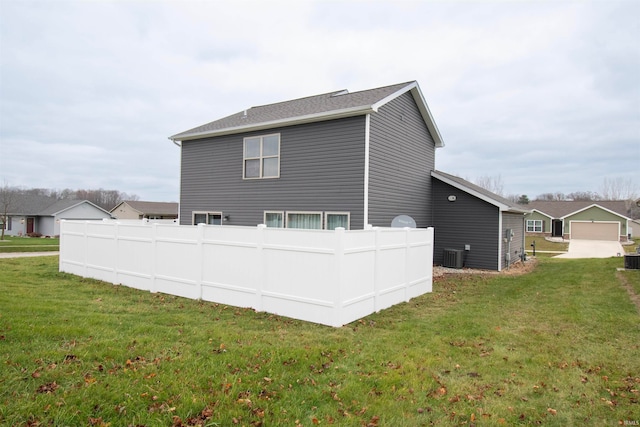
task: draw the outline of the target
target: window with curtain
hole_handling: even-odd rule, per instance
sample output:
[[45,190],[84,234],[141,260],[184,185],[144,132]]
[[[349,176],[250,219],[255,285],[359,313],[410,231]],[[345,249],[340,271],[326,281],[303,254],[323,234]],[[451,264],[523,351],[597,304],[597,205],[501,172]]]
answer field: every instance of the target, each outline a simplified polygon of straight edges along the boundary
[[284,227],[284,212],[264,212],[264,223],[267,227],[282,228]]
[[286,220],[287,218],[286,227],[288,228],[311,229],[322,229],[322,213],[318,212],[287,212]]
[[344,228],[348,231],[350,225],[349,222],[349,213],[342,213],[327,212],[325,215],[325,228],[328,230],[333,230],[336,228],[340,227]]

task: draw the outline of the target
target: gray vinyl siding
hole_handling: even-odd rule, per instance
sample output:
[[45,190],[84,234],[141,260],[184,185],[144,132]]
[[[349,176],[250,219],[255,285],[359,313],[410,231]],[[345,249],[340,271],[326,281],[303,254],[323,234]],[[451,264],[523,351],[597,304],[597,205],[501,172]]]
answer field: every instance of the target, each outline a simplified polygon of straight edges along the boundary
[[371,113],[370,126],[369,209],[369,223],[375,226],[390,226],[392,220],[396,215],[405,214],[414,218],[418,227],[432,226],[431,205],[431,180],[430,173],[434,169],[435,147],[433,139],[428,130],[410,93],[406,93],[381,107],[377,113]]
[[[365,116],[307,124],[268,130],[182,142],[180,224],[191,224],[193,211],[221,212],[231,218],[225,224],[251,226],[262,223],[264,211],[293,211],[350,212],[351,229],[363,229],[364,183],[364,140]],[[280,178],[243,180],[243,137],[280,133]]]
[[520,260],[520,256],[524,248],[525,243],[524,238],[524,214],[511,213],[507,212],[502,212],[502,226],[503,232],[502,236],[506,236],[506,229],[513,229],[514,235],[510,243],[510,248],[508,243],[503,242],[502,253],[503,268],[506,268],[507,264],[506,259],[506,253],[510,250],[511,259],[510,263],[512,264]]
[[[493,205],[445,183],[433,177],[433,189],[434,249],[434,264],[442,266],[444,249],[455,249],[464,250],[466,245],[470,245],[470,250],[465,253],[464,267],[495,270],[499,270],[499,208]],[[448,196],[455,196],[456,200],[452,202],[448,201]]]

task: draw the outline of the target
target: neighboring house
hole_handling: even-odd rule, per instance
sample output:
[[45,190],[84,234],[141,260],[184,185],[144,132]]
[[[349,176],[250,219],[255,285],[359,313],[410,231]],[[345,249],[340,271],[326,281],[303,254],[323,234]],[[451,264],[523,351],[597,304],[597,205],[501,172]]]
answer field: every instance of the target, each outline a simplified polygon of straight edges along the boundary
[[640,236],[640,219],[633,219],[635,220],[630,220],[628,224],[629,230],[629,234],[628,232],[629,237],[635,238],[639,238]]
[[57,236],[60,232],[60,220],[98,220],[112,217],[107,211],[86,200],[63,200],[55,201],[48,197],[25,195],[17,196],[10,210],[5,230],[5,235],[14,236],[22,236],[36,234],[47,236]]
[[455,260],[459,263],[457,267],[464,267],[495,270],[499,271],[520,260],[525,251],[524,230],[524,220],[527,209],[498,195],[458,177],[438,171],[431,172],[433,187],[433,219],[435,237],[434,252],[434,264],[456,267]]
[[566,239],[607,240],[616,241],[626,241],[630,232],[629,224],[631,220],[627,215],[628,207],[626,201],[532,201],[526,207],[532,211],[526,217],[526,231],[528,235],[537,235],[549,237],[560,237]]
[[123,201],[112,209],[109,214],[118,219],[178,219],[178,203],[155,202],[143,201]]
[[413,81],[374,89],[350,93],[345,90],[251,108],[170,137],[181,149],[180,224],[207,224],[252,225],[263,223],[270,227],[325,229],[344,227],[348,229],[362,229],[368,224],[375,226],[390,226],[393,219],[402,214],[411,216],[419,227],[431,226],[433,222],[431,205],[432,195],[431,172],[434,168],[435,149],[444,145],[440,134],[417,82]]

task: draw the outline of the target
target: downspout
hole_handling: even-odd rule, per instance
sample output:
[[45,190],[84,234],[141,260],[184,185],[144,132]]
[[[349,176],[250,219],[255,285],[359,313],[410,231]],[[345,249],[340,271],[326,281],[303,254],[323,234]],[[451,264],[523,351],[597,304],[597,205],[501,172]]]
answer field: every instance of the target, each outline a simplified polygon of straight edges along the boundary
[[369,153],[370,149],[370,114],[366,114],[365,119],[365,146],[364,169],[364,191],[363,222],[363,228],[366,228],[369,223],[368,213],[369,207],[369,175],[370,157]]
[[498,208],[499,214],[499,224],[498,231],[499,229],[498,242],[498,252],[499,256],[498,271],[501,271],[502,269],[504,257],[503,250],[503,237],[504,233],[503,226],[503,218],[502,211]]
[[[180,174],[179,183],[179,194],[178,211],[177,224],[180,225],[181,221],[181,196],[180,192],[182,187],[181,184],[182,176],[181,169],[182,163],[180,160],[180,171],[179,176]],[[181,144],[174,139],[170,138],[169,138],[177,147],[182,148]]]
[[526,246],[527,248],[526,241],[526,213],[523,213],[522,218],[522,240],[521,255],[521,259],[523,262],[526,261]]

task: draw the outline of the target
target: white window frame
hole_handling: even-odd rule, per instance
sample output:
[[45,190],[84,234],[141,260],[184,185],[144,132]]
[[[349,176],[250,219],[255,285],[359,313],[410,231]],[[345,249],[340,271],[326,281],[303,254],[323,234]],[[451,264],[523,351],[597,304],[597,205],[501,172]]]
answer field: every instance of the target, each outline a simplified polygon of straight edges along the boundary
[[263,224],[267,225],[267,214],[278,214],[282,216],[282,226],[276,228],[285,228],[285,224],[286,216],[284,211],[264,211],[263,216]]
[[290,227],[289,215],[318,215],[320,218],[320,228],[317,228],[321,230],[323,229],[323,212],[321,211],[287,211],[285,217],[285,228],[289,228],[300,229],[302,228],[292,227]]
[[350,212],[337,212],[329,211],[324,213],[324,229],[328,229],[328,225],[329,221],[328,218],[330,215],[334,215],[338,216],[338,215],[347,217],[347,225],[346,230],[350,230]]
[[[543,226],[543,222],[542,220],[534,219],[528,219],[526,225],[526,231],[528,232],[544,232]],[[537,229],[536,231],[537,225],[539,222],[539,231]]]
[[[243,140],[243,163],[242,167],[244,180],[267,179],[280,178],[280,160],[281,138],[280,133],[273,133],[275,134],[255,135],[257,136],[245,137]],[[263,155],[263,143],[265,138],[277,136],[278,140],[278,150],[277,155]],[[246,145],[247,141],[252,139],[260,139],[260,153],[258,157],[246,157]],[[276,158],[278,163],[277,170],[277,174],[274,176],[264,176],[263,166],[264,160],[271,158]],[[259,176],[255,177],[246,177],[246,166],[247,160],[259,160]]]
[[220,216],[220,225],[222,225],[223,220],[224,222],[224,217],[222,212],[210,211],[192,211],[192,225],[198,225],[198,223],[196,223],[195,216],[198,215],[206,215],[206,220],[205,224],[208,225],[218,225],[216,224],[210,224],[209,221],[209,217],[212,216]]

